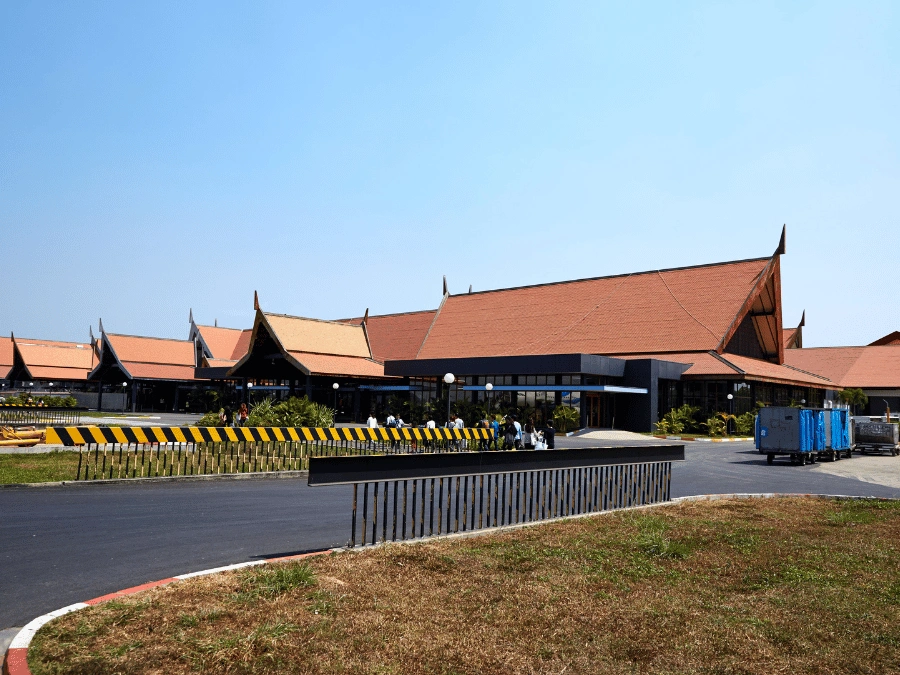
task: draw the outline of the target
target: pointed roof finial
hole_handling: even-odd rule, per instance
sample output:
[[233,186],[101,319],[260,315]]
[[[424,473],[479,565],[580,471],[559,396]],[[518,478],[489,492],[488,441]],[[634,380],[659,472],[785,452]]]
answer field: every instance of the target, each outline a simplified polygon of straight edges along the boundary
[[805,325],[805,308],[802,314],[801,321],[799,325],[799,327],[804,327]]
[[192,312],[192,308],[190,308],[189,311],[189,323],[193,324],[194,322],[194,320]]
[[105,333],[104,328],[102,322],[102,318],[100,318],[99,321],[99,328],[101,335]]
[[92,326],[89,326],[89,339],[91,344],[93,344],[95,340],[95,335],[94,337]]
[[217,327],[217,318],[215,318],[214,321],[214,327]]
[[363,324],[367,323],[369,316],[369,308],[366,308],[362,322]]
[[254,292],[254,310],[258,310],[260,309],[259,304],[257,291],[255,289]]
[[15,340],[13,331],[11,329],[10,336],[10,340],[13,341]]
[[786,224],[785,224],[782,231],[780,241],[778,247],[775,252],[775,255],[784,255],[786,252]]
[[444,296],[448,295],[448,290],[447,279],[446,275],[443,275],[443,294]]
[[473,290],[473,286],[470,284],[468,291],[469,294],[471,294]]

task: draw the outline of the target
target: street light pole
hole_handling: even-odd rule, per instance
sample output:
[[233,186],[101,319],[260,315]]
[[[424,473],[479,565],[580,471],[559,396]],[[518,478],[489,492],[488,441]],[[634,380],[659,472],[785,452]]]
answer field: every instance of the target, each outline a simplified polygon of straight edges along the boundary
[[335,415],[337,412],[337,394],[339,387],[339,383],[335,382],[336,383],[333,383],[332,387],[334,391],[334,397]]
[[447,390],[447,422],[449,425],[450,419],[450,386],[455,380],[454,374],[450,373],[446,373],[443,378],[444,382],[448,385]]
[[492,410],[492,396],[493,384],[489,382],[485,384],[485,390],[489,393],[488,401],[488,417],[490,417]]
[[727,423],[726,433],[730,435],[731,433],[733,419],[734,413],[734,397],[732,393],[729,393],[727,396],[729,407],[729,417]]

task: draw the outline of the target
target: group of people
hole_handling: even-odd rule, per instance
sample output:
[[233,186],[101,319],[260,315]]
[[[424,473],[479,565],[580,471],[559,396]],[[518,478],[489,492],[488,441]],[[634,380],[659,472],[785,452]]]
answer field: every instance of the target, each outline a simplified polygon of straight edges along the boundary
[[[478,422],[477,427],[487,429],[492,432],[488,438],[480,441],[481,450],[499,449],[501,438],[506,448],[513,447],[517,450],[523,449],[528,450],[555,449],[555,431],[552,421],[548,421],[542,429],[536,426],[534,417],[530,417],[523,427],[515,415],[506,415],[502,421],[484,419]],[[403,428],[409,426],[398,416],[388,413],[384,424],[384,428]],[[444,427],[454,429],[465,429],[465,424],[463,418],[453,413]],[[379,423],[373,411],[367,421],[367,428],[379,428]],[[435,429],[437,425],[433,419],[429,417],[424,426],[425,429]],[[393,441],[392,445],[397,445],[400,441]],[[453,441],[457,448],[459,441]]]
[[239,427],[246,426],[249,415],[249,410],[246,403],[242,403],[236,412],[232,412],[230,408],[221,408],[219,416],[224,426]]

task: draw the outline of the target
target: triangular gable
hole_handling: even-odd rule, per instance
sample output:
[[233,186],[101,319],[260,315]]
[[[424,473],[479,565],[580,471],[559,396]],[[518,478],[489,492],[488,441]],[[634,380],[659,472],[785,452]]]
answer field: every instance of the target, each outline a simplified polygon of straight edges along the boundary
[[784,362],[784,346],[782,336],[781,287],[780,276],[780,256],[775,255],[761,273],[757,282],[716,349],[719,354],[730,353],[756,358],[762,358],[779,364]]
[[900,331],[895,331],[871,343],[869,346],[879,346],[896,345],[900,345]]
[[228,373],[233,376],[241,376],[266,377],[267,367],[275,371],[275,363],[282,359],[305,375],[320,374],[339,374],[363,377],[383,377],[383,366],[374,361],[363,326],[350,324],[267,313],[257,309],[248,351]]

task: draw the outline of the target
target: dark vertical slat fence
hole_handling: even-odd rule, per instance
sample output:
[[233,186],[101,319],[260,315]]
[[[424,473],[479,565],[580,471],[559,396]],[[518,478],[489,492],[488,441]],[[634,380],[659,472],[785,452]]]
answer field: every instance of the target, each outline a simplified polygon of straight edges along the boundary
[[81,411],[69,409],[56,409],[25,407],[21,408],[9,407],[0,407],[0,426],[9,426],[13,425],[24,426],[80,425]]
[[400,541],[580,515],[669,501],[672,462],[655,462],[629,465],[583,467],[539,471],[505,472],[487,474],[354,483],[349,546],[370,545],[391,541]]

